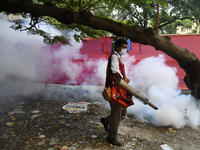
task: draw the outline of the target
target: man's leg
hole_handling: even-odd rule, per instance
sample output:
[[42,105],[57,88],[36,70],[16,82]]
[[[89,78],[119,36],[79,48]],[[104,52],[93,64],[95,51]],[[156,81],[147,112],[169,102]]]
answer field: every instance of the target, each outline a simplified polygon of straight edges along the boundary
[[[111,113],[109,123],[110,127],[109,125],[109,131],[108,138],[113,139],[117,139],[117,136],[119,124],[121,120],[122,114],[122,108],[120,106],[114,105],[111,104]],[[124,112],[123,115],[125,115]]]
[[112,118],[113,110],[112,111],[112,106],[111,105],[113,104],[108,103],[110,104],[111,111],[109,116],[108,114],[108,116],[104,118],[104,117],[100,119],[101,123],[103,124],[106,131],[108,132],[109,128],[110,119]]
[[122,119],[125,115],[127,111],[127,109],[126,108],[122,108],[122,117],[121,115]]
[[[104,125],[105,130],[108,131],[108,127],[109,129],[108,125],[109,126],[111,122],[111,118],[113,117],[115,110],[116,105],[114,105],[110,104],[110,106],[111,110],[110,115],[106,116],[108,117],[102,118],[101,117],[101,121]],[[121,118],[124,116],[125,116],[127,109],[121,108],[122,109],[118,111],[121,111]],[[121,119],[119,119],[119,123],[120,121]],[[120,118],[120,116],[118,117]],[[105,127],[106,125],[106,129]]]
[[111,112],[110,110],[110,115],[108,115],[108,116],[104,118],[105,123],[108,124],[109,124],[111,119],[113,115],[113,106],[115,106],[109,103],[110,104]]
[[110,104],[111,110],[111,111],[110,115],[105,118],[101,118],[101,121],[104,125],[105,130],[109,132],[107,138],[107,142],[112,143],[110,144],[121,146],[122,144],[117,138],[118,129],[120,121],[121,121],[121,117],[125,116],[126,112],[126,109],[124,109],[119,106]]

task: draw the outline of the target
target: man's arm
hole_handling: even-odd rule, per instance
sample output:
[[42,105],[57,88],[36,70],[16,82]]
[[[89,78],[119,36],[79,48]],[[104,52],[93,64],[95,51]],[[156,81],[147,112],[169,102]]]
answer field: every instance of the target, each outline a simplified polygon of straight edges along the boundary
[[111,69],[115,78],[117,79],[120,78],[126,82],[127,83],[131,82],[130,81],[130,79],[126,78],[124,79],[121,73],[120,74],[119,65],[119,61],[117,55],[112,55],[111,58]]
[[121,78],[123,80],[127,83],[131,82],[130,81],[130,79],[129,78],[125,78],[125,79],[120,76],[119,73],[115,72],[117,73],[114,73],[115,78],[117,79]]
[[[120,69],[119,68],[119,63],[118,56],[114,54],[111,56],[111,69],[115,77],[118,78],[123,78],[123,74],[122,76]],[[115,76],[116,72],[118,74]]]

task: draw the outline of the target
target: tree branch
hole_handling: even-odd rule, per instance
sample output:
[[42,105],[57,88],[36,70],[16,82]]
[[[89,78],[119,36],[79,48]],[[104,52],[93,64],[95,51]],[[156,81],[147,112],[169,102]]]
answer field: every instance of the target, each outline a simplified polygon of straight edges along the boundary
[[[168,21],[165,23],[161,25],[159,25],[159,28],[163,28],[162,27],[167,25],[168,24],[174,23],[173,22],[177,19],[173,20],[175,19]],[[159,22],[159,24],[160,24],[160,23]],[[155,28],[154,27],[154,29],[155,29]]]
[[43,19],[39,21],[37,21],[39,20],[34,18],[34,17],[31,17],[31,19],[30,24],[29,22],[30,27],[23,29],[19,30],[22,31],[23,31],[31,29],[34,27],[36,29],[37,29],[36,25],[39,23],[44,21],[46,19]]
[[[183,68],[187,73],[191,70],[197,70],[196,68],[188,70],[188,65],[191,64],[190,61],[195,62],[199,61],[197,57],[192,53],[187,50],[176,45],[171,42],[170,37],[163,37],[156,34],[151,28],[145,29],[141,27],[137,26],[132,26],[120,23],[107,18],[101,18],[93,15],[89,12],[83,11],[85,12],[76,12],[71,10],[67,10],[60,8],[56,6],[49,6],[38,4],[34,4],[29,1],[23,1],[23,3],[20,1],[5,0],[1,0],[0,11],[6,11],[14,13],[18,13],[21,12],[39,16],[50,16],[54,18],[64,24],[70,24],[74,23],[78,24],[85,25],[94,29],[98,29],[107,31],[113,33],[118,36],[123,37],[127,37],[133,42],[140,43],[145,45],[149,45],[153,46],[156,50],[160,50],[168,55],[174,59],[177,60],[181,68]],[[189,72],[192,74],[194,72]]]
[[86,11],[90,8],[97,4],[97,3],[101,1],[101,0],[98,1],[83,11]]
[[[99,9],[106,8],[108,7],[105,6],[103,7],[97,7],[93,9],[90,9],[90,11]],[[112,12],[111,10],[110,12]]]
[[[137,19],[140,25],[143,26],[142,22],[139,20],[142,20],[137,17],[138,16],[140,15],[133,15],[132,11],[129,9],[130,8],[125,5],[124,6],[123,4],[124,8],[126,8],[131,15],[131,17]],[[137,10],[136,13],[138,13]],[[134,20],[133,18],[132,20]]]
[[[168,25],[166,24],[170,24],[176,21],[179,17],[175,17],[177,18],[173,18],[173,19],[168,21],[165,23],[161,25],[159,25],[159,28],[163,28],[161,27]],[[184,17],[179,20],[191,19],[189,17]],[[155,26],[154,29],[155,31]],[[160,22],[159,24],[161,24]]]
[[83,7],[82,9],[84,10],[93,0],[91,0],[84,6]]
[[81,0],[79,0],[79,12],[82,11],[81,2]]

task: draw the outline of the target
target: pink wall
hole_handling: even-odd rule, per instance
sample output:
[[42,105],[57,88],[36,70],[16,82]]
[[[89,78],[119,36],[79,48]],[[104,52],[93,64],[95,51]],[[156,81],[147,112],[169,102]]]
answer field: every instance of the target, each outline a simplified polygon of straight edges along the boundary
[[[84,61],[91,60],[99,59],[101,58],[108,59],[109,55],[111,54],[111,50],[112,38],[108,37],[103,37],[99,39],[97,39],[87,38],[87,42],[83,42],[83,45],[79,52],[82,54],[87,54],[87,59],[72,60],[75,61],[73,62],[79,63],[84,66]],[[183,69],[181,69],[176,61],[167,55],[160,51],[156,51],[152,46],[137,44],[139,43],[131,43],[131,51],[128,51],[129,55],[134,55],[136,59],[135,65],[137,63],[141,60],[148,57],[154,56],[158,57],[158,54],[164,54],[166,59],[166,64],[169,66],[178,68],[177,69],[177,75],[179,78],[179,87],[182,89],[187,89],[187,88],[183,80],[184,79],[185,73]],[[192,52],[199,58],[200,58],[200,54],[199,50],[200,44],[200,35],[170,35],[171,38],[173,43],[183,48],[187,48],[190,52]],[[66,78],[63,73],[57,80],[51,80],[51,83],[60,84],[66,84],[67,78]],[[90,68],[86,66],[83,75],[85,71],[86,75],[90,75],[94,70],[94,66]],[[81,84],[85,80],[82,78],[78,79],[76,80],[78,80],[77,84]],[[101,83],[96,83],[97,85],[101,85]],[[48,80],[47,83],[49,82]]]

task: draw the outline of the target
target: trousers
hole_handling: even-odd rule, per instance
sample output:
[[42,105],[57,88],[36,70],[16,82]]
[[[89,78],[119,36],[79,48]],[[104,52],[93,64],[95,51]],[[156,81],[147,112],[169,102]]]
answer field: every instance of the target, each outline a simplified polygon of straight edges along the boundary
[[105,118],[105,123],[109,125],[108,132],[108,137],[112,139],[117,139],[118,128],[122,117],[125,116],[127,109],[125,108],[123,108],[117,105],[114,105],[110,103],[110,106],[111,110],[110,115]]

